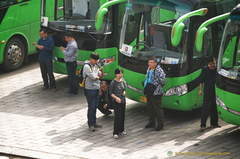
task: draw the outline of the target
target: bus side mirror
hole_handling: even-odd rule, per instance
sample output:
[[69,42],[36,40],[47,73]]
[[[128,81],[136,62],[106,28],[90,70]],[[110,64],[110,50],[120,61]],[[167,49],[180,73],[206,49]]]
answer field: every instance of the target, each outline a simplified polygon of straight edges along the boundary
[[203,8],[201,9],[187,13],[180,17],[173,25],[171,35],[171,39],[172,45],[176,47],[177,46],[178,46],[181,40],[182,35],[182,31],[185,26],[183,22],[187,19],[194,16],[203,16],[207,13],[208,9],[207,8]]

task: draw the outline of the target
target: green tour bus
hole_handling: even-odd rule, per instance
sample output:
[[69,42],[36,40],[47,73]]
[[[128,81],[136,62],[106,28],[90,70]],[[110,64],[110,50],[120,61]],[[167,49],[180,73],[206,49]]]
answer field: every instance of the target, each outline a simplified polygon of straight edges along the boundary
[[196,42],[196,48],[198,51],[202,51],[203,41],[204,34],[208,32],[207,26],[223,19],[227,19],[223,34],[218,56],[217,72],[216,85],[216,101],[219,115],[222,120],[227,122],[233,124],[240,126],[240,109],[238,105],[239,104],[240,92],[240,52],[239,54],[240,46],[240,5],[237,5],[231,12],[220,15],[216,17],[210,19],[205,22],[199,27],[197,31]]
[[228,123],[240,126],[240,108],[239,104],[240,94],[240,3],[232,10],[227,21],[221,43],[220,48],[218,59],[217,70],[218,72],[216,86],[216,96],[217,106],[220,118]]
[[18,69],[23,63],[23,62],[27,60],[27,55],[31,54],[36,53],[35,47],[37,42],[39,38],[39,31],[41,27],[41,24],[44,24],[44,19],[53,19],[53,9],[55,1],[53,0],[0,0],[0,66],[3,70],[8,71],[12,71]]
[[[115,76],[113,71],[118,65],[118,49],[120,29],[122,24],[121,20],[123,16],[125,10],[125,6],[126,0],[71,0],[67,1],[59,0],[55,0],[58,2],[60,1],[63,2],[63,6],[61,8],[65,14],[62,16],[55,16],[55,19],[52,21],[48,21],[48,25],[47,27],[53,36],[55,42],[54,55],[53,71],[56,73],[67,74],[66,65],[64,59],[64,55],[60,49],[61,46],[66,46],[67,44],[64,38],[65,31],[72,32],[73,36],[76,41],[78,45],[78,52],[77,65],[78,63],[76,74],[77,74],[84,64],[85,60],[89,60],[91,52],[97,52],[100,57],[98,64],[99,67],[103,67],[105,80],[112,80]],[[55,15],[58,15],[59,7],[55,7]],[[54,3],[56,5],[59,3]]]
[[221,20],[208,26],[208,30],[203,38],[203,49],[199,53],[194,44],[196,31],[202,23],[213,17],[226,13],[239,3],[240,0],[190,0],[128,0],[123,19],[123,23],[120,35],[119,48],[119,55],[118,60],[120,65],[124,72],[124,78],[127,83],[127,97],[136,101],[146,102],[146,98],[143,92],[143,88],[142,83],[145,79],[145,74],[148,66],[147,62],[149,57],[155,56],[166,74],[167,79],[162,100],[163,107],[176,110],[189,111],[201,107],[203,99],[198,95],[199,89],[199,77],[202,67],[207,64],[206,57],[211,56],[217,57],[222,36],[226,21]]

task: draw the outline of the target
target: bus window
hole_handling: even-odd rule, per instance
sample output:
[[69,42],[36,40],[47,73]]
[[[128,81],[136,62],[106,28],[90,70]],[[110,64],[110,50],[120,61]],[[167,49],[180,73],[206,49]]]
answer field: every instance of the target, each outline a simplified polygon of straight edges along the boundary
[[0,3],[0,7],[1,7],[14,4],[19,2],[16,0],[1,0]]

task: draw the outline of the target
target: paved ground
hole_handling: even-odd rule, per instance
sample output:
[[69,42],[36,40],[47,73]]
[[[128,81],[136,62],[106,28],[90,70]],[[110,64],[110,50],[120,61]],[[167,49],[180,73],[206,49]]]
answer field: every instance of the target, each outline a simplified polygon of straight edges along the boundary
[[128,133],[126,136],[122,136],[117,140],[112,138],[113,124],[114,116],[105,117],[98,110],[97,114],[98,122],[104,126],[93,133],[88,130],[86,120],[87,104],[81,88],[77,97],[68,98],[64,94],[68,87],[68,81],[65,75],[55,74],[57,82],[57,92],[52,92],[49,90],[42,90],[42,81],[38,65],[34,56],[31,63],[16,71],[8,73],[0,72],[0,152],[25,156],[32,158],[57,159],[78,159],[82,158],[95,159],[151,159],[174,158],[235,158],[239,157],[240,151],[240,131],[238,127],[220,121],[222,128],[213,129],[209,128],[203,133],[199,132],[200,114],[200,110],[196,110],[189,112],[184,112],[169,110],[165,110],[165,126],[163,131],[157,132],[152,129],[144,129],[147,119],[146,105],[129,100],[127,100],[126,118],[125,128]]

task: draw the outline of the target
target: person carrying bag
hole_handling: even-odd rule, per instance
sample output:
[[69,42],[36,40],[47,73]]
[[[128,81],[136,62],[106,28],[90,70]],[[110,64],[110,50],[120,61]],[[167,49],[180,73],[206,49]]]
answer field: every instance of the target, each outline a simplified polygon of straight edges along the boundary
[[[161,106],[163,91],[163,86],[165,85],[166,81],[166,75],[160,66],[161,65],[157,65],[157,61],[155,57],[151,57],[148,61],[148,67],[149,65],[146,75],[146,79],[144,82],[144,94],[146,95],[147,99],[147,107],[149,115],[149,121],[147,125],[145,125],[145,128],[153,128],[157,125],[155,129],[157,131],[161,131],[159,130],[163,129],[164,124],[163,119],[164,121],[164,114],[162,104]],[[155,123],[155,119],[157,119],[157,123],[156,125]]]

